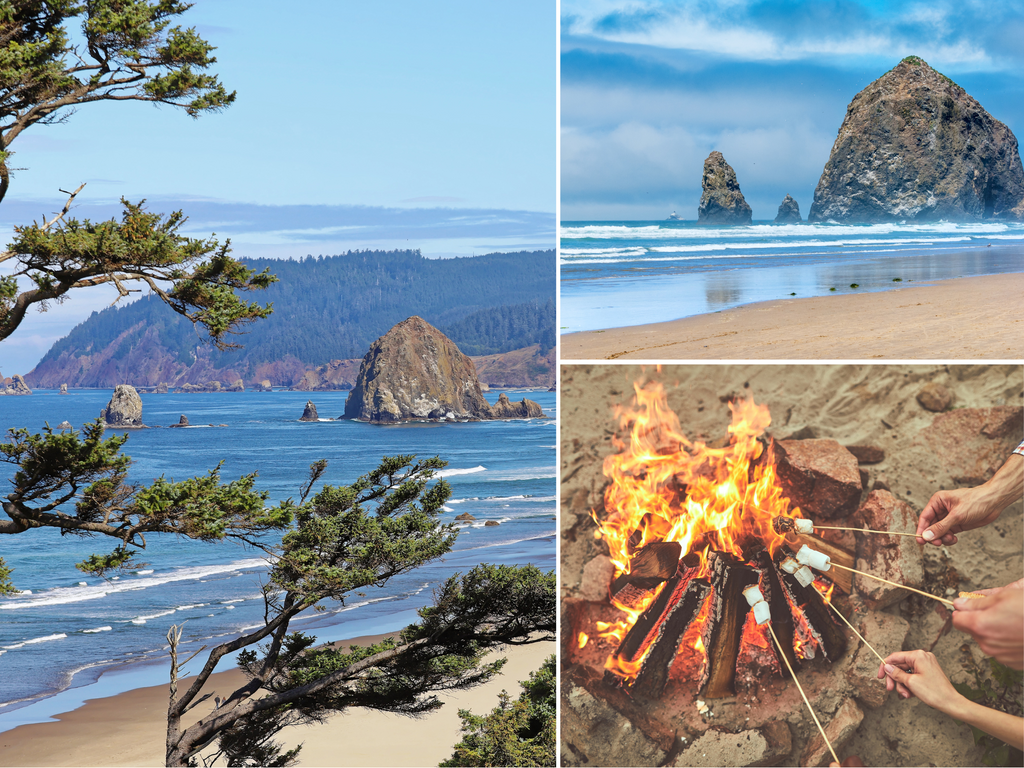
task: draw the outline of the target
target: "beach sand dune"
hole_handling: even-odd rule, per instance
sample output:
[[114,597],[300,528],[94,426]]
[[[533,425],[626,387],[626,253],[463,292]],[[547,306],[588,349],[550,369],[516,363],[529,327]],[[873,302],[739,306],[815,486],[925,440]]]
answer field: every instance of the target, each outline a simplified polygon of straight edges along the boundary
[[[303,742],[299,764],[303,766],[430,766],[450,757],[460,736],[459,708],[469,709],[481,716],[498,704],[498,695],[503,688],[514,698],[521,692],[517,682],[528,678],[555,649],[555,642],[545,642],[508,648],[499,655],[509,659],[501,675],[480,687],[439,696],[446,703],[438,710],[418,718],[357,709],[336,716],[321,726],[289,727],[276,740],[290,747]],[[58,716],[58,722],[22,726],[0,734],[0,766],[163,766],[167,700],[167,685],[131,690],[120,695],[90,700],[77,710]],[[217,673],[209,685],[223,695],[245,681],[238,669]],[[345,645],[375,642],[384,636],[344,640]],[[214,706],[212,698],[198,707],[197,715],[204,715]]]
[[564,360],[603,359],[670,360],[729,359],[799,360],[830,359],[1017,359],[1023,354],[1024,320],[1018,310],[1024,290],[1024,273],[1005,274],[947,280],[875,293],[762,302],[724,311],[660,323],[562,335],[560,352]]

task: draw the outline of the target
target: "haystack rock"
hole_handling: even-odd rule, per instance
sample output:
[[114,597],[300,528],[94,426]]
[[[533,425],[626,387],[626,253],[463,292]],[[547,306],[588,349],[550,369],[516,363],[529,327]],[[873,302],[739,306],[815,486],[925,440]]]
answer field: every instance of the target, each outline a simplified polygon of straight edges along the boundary
[[108,406],[101,411],[101,417],[108,426],[119,427],[143,427],[142,416],[142,401],[135,388],[130,385],[117,385]]
[[705,161],[702,182],[702,195],[698,211],[698,224],[721,225],[735,225],[750,224],[752,219],[752,210],[745,200],[739,186],[735,172],[725,160],[721,152],[713,151]]
[[505,393],[501,393],[498,400],[491,408],[492,418],[499,419],[515,418],[519,419],[532,418],[546,418],[541,407],[535,402],[524,398],[521,402],[512,403]]
[[0,379],[0,395],[30,395],[33,393],[20,374],[14,374],[10,380],[10,384],[5,386]]
[[190,425],[189,421],[186,415],[182,414],[179,419],[179,423],[170,425],[171,428],[180,428],[189,427]]
[[[505,416],[495,415],[483,395],[474,364],[449,338],[421,318],[414,316],[398,324],[372,345],[363,359],[355,385],[347,399],[344,418],[361,419],[376,423],[386,423],[414,419],[461,419],[528,418],[524,415]],[[513,406],[505,396],[508,408],[523,409],[523,414],[541,410],[538,405],[527,400]]]
[[774,223],[781,224],[800,223],[802,220],[797,201],[788,194],[787,194],[780,205]]
[[315,422],[319,420],[317,410],[315,404],[311,401],[307,401],[304,411],[299,421],[308,422]]
[[852,223],[955,220],[1024,220],[1024,174],[1015,137],[1007,126],[994,118],[965,90],[915,56],[909,56],[853,97],[816,189],[807,221],[834,221]]

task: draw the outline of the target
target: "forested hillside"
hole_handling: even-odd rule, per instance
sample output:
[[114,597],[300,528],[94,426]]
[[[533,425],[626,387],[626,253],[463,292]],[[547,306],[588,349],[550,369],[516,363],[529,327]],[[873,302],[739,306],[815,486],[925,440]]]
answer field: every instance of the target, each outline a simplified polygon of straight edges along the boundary
[[220,371],[219,378],[240,378],[248,383],[267,375],[267,366],[316,367],[332,361],[363,357],[370,344],[398,322],[417,314],[450,336],[469,355],[489,355],[538,344],[544,354],[555,344],[555,261],[553,251],[506,253],[454,259],[426,259],[417,251],[360,251],[325,257],[311,257],[298,261],[247,259],[246,264],[259,271],[267,267],[280,279],[256,299],[273,302],[274,315],[251,326],[249,332],[235,339],[245,347],[221,352],[203,343],[190,323],[151,297],[96,313],[55,344],[27,379],[33,386],[107,386],[125,380],[143,384],[199,378]]

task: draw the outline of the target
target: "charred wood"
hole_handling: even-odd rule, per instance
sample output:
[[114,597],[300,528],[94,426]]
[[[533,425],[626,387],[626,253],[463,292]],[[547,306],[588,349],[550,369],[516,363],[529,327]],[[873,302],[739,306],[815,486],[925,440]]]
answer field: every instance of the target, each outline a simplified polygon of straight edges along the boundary
[[758,581],[758,572],[754,569],[744,565],[736,558],[725,553],[715,552],[709,558],[711,573],[712,595],[708,618],[702,633],[702,641],[707,655],[707,659],[699,688],[703,689],[705,698],[719,698],[735,694],[735,683],[736,666],[745,618],[748,611],[748,605],[742,594],[742,590]]
[[[760,574],[760,586],[762,594],[770,606],[772,627],[786,657],[795,671],[800,666],[794,650],[795,625],[791,607],[781,582],[782,573],[773,561],[767,550],[761,550],[756,559],[756,566]],[[778,657],[778,650],[773,642],[770,647],[775,656],[783,678],[791,677],[784,661]]]

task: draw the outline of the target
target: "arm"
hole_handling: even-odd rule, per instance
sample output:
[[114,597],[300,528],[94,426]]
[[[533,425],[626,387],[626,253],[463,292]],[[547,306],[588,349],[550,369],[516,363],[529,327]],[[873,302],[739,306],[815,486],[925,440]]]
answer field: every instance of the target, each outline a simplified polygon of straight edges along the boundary
[[1018,452],[1024,450],[1023,443],[1014,452],[989,481],[977,487],[937,492],[932,496],[920,516],[917,528],[920,543],[927,541],[937,546],[941,544],[951,545],[957,542],[956,533],[981,527],[994,521],[1006,507],[1024,495],[1024,455]]
[[1024,669],[1024,578],[1002,588],[981,591],[987,596],[980,598],[958,598],[954,603],[953,625],[960,631],[971,635],[985,654],[1012,668],[1019,670]]
[[926,704],[950,716],[974,726],[1019,749],[1024,748],[1024,719],[985,707],[969,700],[958,692],[948,680],[933,654],[921,650],[897,652],[889,655],[879,669],[878,678],[885,678],[887,690],[897,689],[902,698],[916,697]]

